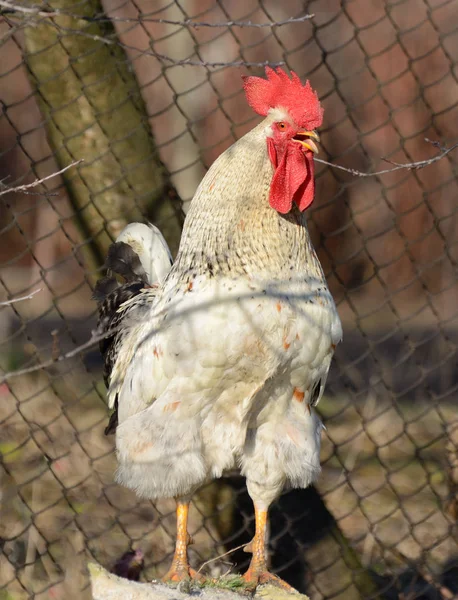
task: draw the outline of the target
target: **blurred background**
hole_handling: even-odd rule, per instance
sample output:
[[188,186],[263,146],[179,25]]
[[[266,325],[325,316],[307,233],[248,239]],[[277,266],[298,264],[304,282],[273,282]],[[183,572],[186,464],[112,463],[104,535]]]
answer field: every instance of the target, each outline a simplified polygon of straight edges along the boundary
[[[241,88],[243,74],[263,75],[264,64],[283,65],[310,80],[325,109],[320,158],[364,173],[393,168],[385,159],[405,164],[434,157],[458,141],[458,0],[288,0],[88,1],[50,0],[42,5],[0,1],[0,374],[47,363],[46,367],[2,380],[0,394],[0,599],[90,598],[86,562],[94,559],[109,569],[129,549],[141,549],[145,557],[142,581],[163,574],[170,562],[175,530],[173,501],[146,502],[114,484],[113,438],[102,435],[108,419],[100,360],[94,343],[82,348],[96,326],[95,305],[90,297],[109,243],[129,220],[150,220],[161,228],[175,253],[183,219],[197,185],[213,159],[260,120],[248,107]],[[401,169],[381,176],[361,177],[317,162],[317,198],[309,215],[310,229],[343,323],[344,340],[337,350],[325,396],[318,407],[326,423],[322,453],[323,473],[315,489],[285,493],[271,513],[271,560],[274,571],[313,599],[352,598],[453,598],[458,591],[458,551],[457,276],[457,149],[424,169]],[[192,563],[213,576],[245,568],[249,556],[240,551],[221,558],[216,557],[252,538],[253,511],[242,480],[232,477],[206,487],[196,499],[191,513]],[[73,163],[78,164],[39,185],[16,193],[7,190],[49,176]],[[8,302],[38,290],[29,300]]]

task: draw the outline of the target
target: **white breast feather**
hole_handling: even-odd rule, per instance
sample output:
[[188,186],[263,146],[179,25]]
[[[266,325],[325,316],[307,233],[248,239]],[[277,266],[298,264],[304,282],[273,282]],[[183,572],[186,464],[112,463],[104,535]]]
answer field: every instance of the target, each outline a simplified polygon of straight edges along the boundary
[[[117,435],[117,447],[119,463],[118,480],[148,497],[168,495],[175,480],[178,487],[192,485],[207,478],[220,476],[224,470],[235,467],[238,455],[243,472],[255,485],[263,464],[273,460],[269,453],[276,452],[278,467],[276,476],[294,485],[309,484],[319,471],[319,449],[320,421],[306,409],[314,382],[326,379],[334,346],[341,338],[341,330],[334,304],[328,290],[314,291],[314,282],[309,283],[310,294],[295,294],[295,286],[290,282],[266,294],[266,284],[253,285],[244,281],[196,279],[191,291],[181,290],[167,304],[166,296],[150,307],[138,324],[133,323],[124,340],[112,375],[111,402],[117,393],[119,400],[119,423]],[[292,403],[291,398],[296,388],[304,390],[304,403]],[[250,449],[250,428],[258,430],[258,445]],[[163,481],[163,461],[169,466],[168,484]],[[171,458],[171,448],[182,457],[179,464]],[[187,470],[183,484],[183,469]]]

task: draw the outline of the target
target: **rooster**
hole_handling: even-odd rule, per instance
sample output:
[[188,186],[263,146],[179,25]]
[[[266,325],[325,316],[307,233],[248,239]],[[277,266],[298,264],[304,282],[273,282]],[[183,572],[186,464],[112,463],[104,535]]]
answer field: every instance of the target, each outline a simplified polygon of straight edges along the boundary
[[[314,161],[323,111],[308,81],[304,86],[297,75],[266,68],[266,78],[244,77],[244,89],[249,105],[265,119],[221,155],[210,168],[197,189],[185,222],[179,251],[173,266],[160,231],[137,224],[128,227],[114,246],[107,266],[124,272],[125,283],[121,285],[113,277],[103,280],[96,291],[100,314],[100,329],[110,334],[101,346],[105,356],[109,403],[115,409],[111,429],[116,429],[117,481],[147,498],[174,497],[177,503],[177,539],[173,561],[164,581],[179,581],[196,576],[187,559],[187,518],[191,496],[201,485],[236,467],[245,476],[255,513],[255,535],[249,546],[252,558],[244,579],[249,588],[268,581],[290,590],[288,584],[267,570],[267,516],[269,507],[285,487],[307,487],[320,473],[319,453],[322,424],[313,409],[322,395],[334,350],[342,335],[341,323],[308,233],[304,211],[314,200]],[[146,247],[161,251],[153,255]]]

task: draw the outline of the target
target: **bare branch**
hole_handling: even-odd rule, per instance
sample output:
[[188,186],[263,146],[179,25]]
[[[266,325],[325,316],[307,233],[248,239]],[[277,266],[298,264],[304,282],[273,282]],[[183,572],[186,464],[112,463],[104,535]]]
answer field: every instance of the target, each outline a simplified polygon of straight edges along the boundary
[[2,184],[5,189],[0,189],[0,196],[13,192],[18,193],[27,193],[27,189],[28,190],[37,186],[63,173],[73,167],[83,162],[83,158],[79,160],[71,163],[58,171],[51,174],[41,179],[36,179],[33,183],[18,186],[8,187]]
[[235,27],[244,28],[265,28],[280,27],[296,23],[301,23],[311,19],[316,15],[308,14],[298,17],[291,17],[285,20],[276,22],[254,23],[251,21],[232,21],[212,23],[187,19],[183,21],[148,17],[141,14],[136,18],[107,16],[103,15],[99,16],[91,17],[80,15],[66,11],[58,10],[44,10],[37,7],[28,7],[15,4],[6,0],[0,0],[0,6],[5,7],[3,13],[12,14],[17,13],[21,13],[25,15],[36,16],[47,18],[51,18],[59,16],[65,16],[83,20],[89,22],[107,22],[144,23],[150,23],[165,24],[183,27],[202,28],[200,27],[215,28]]
[[196,22],[189,19],[182,21],[178,21],[166,19],[159,19],[140,16],[136,18],[110,17],[97,17],[93,18],[81,17],[88,21],[104,21],[142,23],[148,22],[173,25],[184,27],[192,27],[197,29],[202,27],[215,28],[229,28],[233,27],[246,28],[266,28],[279,27],[296,23],[300,23],[313,18],[315,14],[308,14],[300,17],[292,17],[283,21],[259,23],[254,23],[251,21],[232,21],[212,23],[208,22]]
[[394,172],[402,169],[411,170],[420,170],[442,159],[452,151],[458,147],[458,142],[449,148],[447,148],[436,141],[432,141],[425,137],[425,140],[441,150],[441,153],[429,159],[410,163],[397,163],[386,158],[382,158],[385,161],[395,166],[389,169],[373,172],[362,172],[358,170],[341,166],[324,160],[322,159],[314,158],[315,162],[321,163],[333,168],[347,172],[355,176],[362,177],[370,177],[382,175]]
[[268,61],[256,62],[247,62],[242,60],[234,61],[210,62],[202,60],[182,59],[175,59],[163,54],[156,52],[153,48],[145,49],[139,48],[122,42],[117,38],[112,39],[83,31],[58,25],[52,21],[49,21],[49,25],[56,27],[59,31],[71,35],[77,35],[97,41],[110,46],[116,45],[127,51],[138,53],[139,56],[150,56],[170,63],[175,66],[194,66],[215,68],[216,67],[276,67],[285,65],[285,61],[272,62]]
[[24,20],[21,22],[12,22],[11,19],[8,19],[8,15],[4,14],[0,10],[0,23],[2,19],[6,22],[9,28],[4,30],[0,37],[0,49],[4,45],[19,32],[23,29],[28,26],[28,22]]
[[32,292],[28,295],[16,298],[11,299],[6,301],[1,301],[0,303],[0,307],[4,306],[8,306],[16,303],[19,302],[33,298],[37,293],[41,292],[43,288],[38,288]]
[[202,563],[198,570],[197,569],[197,574],[199,574],[205,566],[213,562],[233,553],[247,546],[247,542],[242,544],[226,552],[208,560]]
[[111,336],[119,330],[119,327],[107,331],[102,334],[98,334],[96,330],[93,332],[90,339],[86,342],[76,347],[72,350],[58,356],[54,356],[50,359],[33,366],[20,369],[6,373],[3,376],[0,380],[0,385],[12,378],[20,376],[48,368],[58,363],[72,358],[80,354],[84,351],[94,346],[99,342],[104,339]]
[[[152,47],[144,49],[123,43],[117,38],[110,38],[93,34],[83,30],[66,27],[53,21],[52,17],[65,16],[88,22],[119,20],[124,19],[110,18],[105,16],[95,17],[88,17],[57,10],[51,11],[44,11],[37,8],[24,7],[11,3],[6,0],[0,0],[0,6],[5,7],[4,11],[11,17],[14,12],[24,13],[30,17],[30,21],[32,25],[34,17],[49,18],[48,24],[69,35],[78,35],[110,46],[115,45],[120,46],[125,50],[137,53],[142,56],[151,56],[176,66],[193,66],[213,68],[226,67],[276,67],[285,65],[284,61],[272,62],[268,61],[256,62],[247,62],[242,60],[213,62],[202,60],[193,60],[189,58],[178,60],[157,52]],[[285,25],[296,22],[301,22],[309,19],[314,15],[306,15],[302,17],[288,19],[279,23],[273,22],[260,24],[238,21],[214,24],[201,22],[197,23],[187,20],[183,22],[157,19],[151,19],[155,22],[161,22],[176,25],[202,27],[206,26],[210,27],[239,26],[255,27],[259,26],[266,27]],[[137,19],[131,19],[131,21],[140,23],[148,20],[141,17]]]
[[14,4],[10,2],[4,0],[0,0],[0,6],[4,7],[5,10],[1,11],[0,15],[4,13],[11,15],[17,12],[22,13],[26,15],[46,17],[58,16],[65,13],[58,11],[44,11],[34,7],[30,7],[19,5]]

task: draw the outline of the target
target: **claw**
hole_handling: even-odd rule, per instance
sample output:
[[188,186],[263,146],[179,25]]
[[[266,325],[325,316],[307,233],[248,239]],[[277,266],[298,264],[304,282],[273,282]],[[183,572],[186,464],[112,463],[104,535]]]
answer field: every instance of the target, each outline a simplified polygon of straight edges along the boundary
[[273,574],[266,570],[261,572],[256,572],[250,567],[243,577],[248,589],[255,590],[258,585],[267,584],[273,585],[281,589],[290,593],[298,593],[296,589],[291,586],[286,582],[277,576]]

